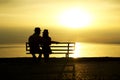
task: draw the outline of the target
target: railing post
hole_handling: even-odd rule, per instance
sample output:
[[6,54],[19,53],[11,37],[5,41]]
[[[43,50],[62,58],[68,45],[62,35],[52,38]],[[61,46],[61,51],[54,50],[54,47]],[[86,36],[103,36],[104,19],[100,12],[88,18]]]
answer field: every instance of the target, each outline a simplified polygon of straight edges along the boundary
[[67,49],[66,57],[69,58],[69,44],[71,43],[66,43],[68,44]]

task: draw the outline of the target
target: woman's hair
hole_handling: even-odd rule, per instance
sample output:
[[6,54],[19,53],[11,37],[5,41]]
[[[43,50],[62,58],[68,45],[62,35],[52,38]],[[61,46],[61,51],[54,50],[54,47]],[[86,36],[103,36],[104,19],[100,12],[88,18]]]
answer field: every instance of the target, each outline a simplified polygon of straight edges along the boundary
[[43,37],[48,37],[48,33],[49,34],[47,29],[44,29],[43,33]]

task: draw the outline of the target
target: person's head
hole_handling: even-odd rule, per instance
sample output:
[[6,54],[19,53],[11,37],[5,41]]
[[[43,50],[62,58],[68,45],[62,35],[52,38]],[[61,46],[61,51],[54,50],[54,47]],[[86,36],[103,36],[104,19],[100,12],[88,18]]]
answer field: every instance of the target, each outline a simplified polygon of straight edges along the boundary
[[48,33],[48,29],[44,29],[43,33],[43,37],[48,37],[49,31]]
[[41,29],[38,27],[37,26],[34,30],[36,34],[40,34]]

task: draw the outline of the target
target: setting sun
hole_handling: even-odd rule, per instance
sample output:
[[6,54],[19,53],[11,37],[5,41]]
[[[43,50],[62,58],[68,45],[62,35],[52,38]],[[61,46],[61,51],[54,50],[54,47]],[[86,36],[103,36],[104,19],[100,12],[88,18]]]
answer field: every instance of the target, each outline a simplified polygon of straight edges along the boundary
[[71,27],[72,28],[76,28],[74,27],[79,28],[84,27],[90,25],[92,21],[92,15],[86,11],[85,11],[81,9],[73,8],[71,9],[70,9],[63,11],[64,12],[60,14],[59,21],[62,26]]

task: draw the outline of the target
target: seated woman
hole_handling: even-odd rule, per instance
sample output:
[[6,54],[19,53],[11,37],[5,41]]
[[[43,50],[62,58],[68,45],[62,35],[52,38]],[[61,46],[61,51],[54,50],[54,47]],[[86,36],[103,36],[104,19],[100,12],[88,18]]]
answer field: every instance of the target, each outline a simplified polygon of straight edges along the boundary
[[51,41],[51,36],[50,38],[49,33],[47,29],[44,29],[42,37],[42,51],[44,55],[45,62],[48,62],[49,58],[49,54],[53,53],[52,52],[50,47],[51,43],[59,43],[55,41]]

